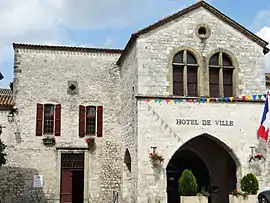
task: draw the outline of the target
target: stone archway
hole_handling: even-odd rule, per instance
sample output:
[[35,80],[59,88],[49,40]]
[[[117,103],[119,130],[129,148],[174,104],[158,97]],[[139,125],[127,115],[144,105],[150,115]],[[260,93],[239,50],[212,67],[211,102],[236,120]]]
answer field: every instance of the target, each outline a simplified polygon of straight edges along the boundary
[[200,190],[204,189],[210,193],[209,202],[214,203],[229,203],[229,195],[237,186],[237,169],[240,165],[240,163],[229,147],[218,139],[208,134],[202,134],[191,139],[181,146],[172,157],[168,164],[166,169],[167,177],[167,203],[180,203],[180,196],[178,192],[178,181],[184,169],[191,169],[196,177],[198,184]]
[[123,173],[123,177],[122,182],[123,180],[122,188],[123,202],[126,203],[130,203],[131,201],[131,195],[130,191],[132,190],[131,180],[132,182],[131,173],[131,157],[130,153],[128,149],[125,150],[124,159]]

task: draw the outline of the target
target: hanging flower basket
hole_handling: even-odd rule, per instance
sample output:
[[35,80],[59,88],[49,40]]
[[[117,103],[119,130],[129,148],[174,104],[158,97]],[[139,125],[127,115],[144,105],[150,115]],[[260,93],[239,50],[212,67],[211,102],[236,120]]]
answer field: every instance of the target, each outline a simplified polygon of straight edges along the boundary
[[263,153],[257,153],[254,155],[250,155],[249,162],[249,163],[257,161],[257,160],[261,160],[265,161],[265,157],[261,154]]
[[47,137],[42,139],[44,145],[47,146],[51,146],[55,145],[55,138],[53,137]]
[[87,137],[85,140],[89,147],[91,147],[95,145],[95,137]]
[[156,153],[151,153],[150,152],[149,157],[154,165],[160,165],[164,160],[163,156]]

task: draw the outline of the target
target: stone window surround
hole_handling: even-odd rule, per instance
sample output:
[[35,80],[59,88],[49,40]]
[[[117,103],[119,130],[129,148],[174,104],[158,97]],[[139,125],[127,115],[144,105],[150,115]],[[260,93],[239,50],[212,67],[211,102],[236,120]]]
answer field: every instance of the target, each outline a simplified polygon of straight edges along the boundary
[[53,133],[45,133],[43,132],[44,130],[44,120],[45,122],[44,115],[44,106],[47,105],[53,105],[54,107],[54,130],[55,128],[55,111],[56,105],[61,104],[57,102],[45,101],[43,102],[38,102],[38,103],[43,105],[43,110],[42,121],[42,136],[49,137],[47,136],[51,137],[49,136],[54,136],[54,131],[53,129]]
[[89,180],[89,167],[90,169],[89,163],[90,165],[89,158],[89,152],[87,148],[75,149],[69,148],[71,149],[62,149],[58,148],[56,152],[56,162],[57,166],[56,169],[57,175],[56,182],[57,180],[57,185],[55,197],[55,203],[60,203],[60,199],[61,191],[60,192],[61,184],[61,155],[65,153],[84,153],[84,201],[89,199],[88,191],[89,185],[88,186]]
[[[167,77],[169,82],[169,95],[174,96],[173,93],[173,59],[175,55],[179,52],[186,50],[192,52],[196,58],[197,59],[198,69],[198,82],[197,86],[198,92],[198,96],[203,96],[208,97],[210,96],[209,83],[209,62],[211,57],[215,54],[219,52],[223,52],[227,54],[230,58],[232,62],[234,68],[233,75],[233,95],[231,96],[235,96],[239,94],[239,90],[238,86],[239,82],[238,75],[238,64],[236,59],[233,53],[232,52],[222,48],[219,48],[215,49],[208,53],[206,57],[205,57],[198,51],[194,48],[190,46],[183,46],[178,48],[174,48],[169,56],[168,63],[168,73]],[[222,78],[219,82],[219,86],[222,87],[222,91],[220,91],[220,97],[223,97],[223,83]],[[187,85],[185,81],[184,84],[184,89],[185,91]],[[222,76],[220,73],[220,77]]]

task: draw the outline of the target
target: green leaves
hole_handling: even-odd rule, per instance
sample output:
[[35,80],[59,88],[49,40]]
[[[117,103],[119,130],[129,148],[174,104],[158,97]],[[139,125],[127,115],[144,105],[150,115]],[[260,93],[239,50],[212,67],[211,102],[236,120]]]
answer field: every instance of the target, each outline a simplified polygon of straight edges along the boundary
[[6,164],[6,157],[5,159],[6,155],[4,152],[4,151],[6,147],[6,146],[2,141],[0,138],[0,169],[2,165]]
[[241,183],[241,190],[248,193],[248,194],[255,195],[256,195],[259,189],[259,186],[258,181],[256,177],[256,176],[251,173],[250,173],[246,175],[242,178]]
[[179,188],[179,192],[181,196],[193,196],[197,195],[198,189],[198,187],[196,179],[191,170],[187,169],[185,169],[182,174],[179,180],[178,179]]

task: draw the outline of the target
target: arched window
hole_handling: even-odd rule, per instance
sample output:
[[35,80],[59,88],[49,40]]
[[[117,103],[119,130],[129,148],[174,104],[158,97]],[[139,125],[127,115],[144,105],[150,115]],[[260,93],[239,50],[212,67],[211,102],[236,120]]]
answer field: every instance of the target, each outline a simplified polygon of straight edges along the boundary
[[187,50],[184,50],[179,52],[174,56],[173,61],[173,95],[184,96],[198,96],[197,85],[198,78],[197,80],[197,78],[198,66],[196,58],[193,53]]
[[129,171],[130,173],[131,171],[131,157],[128,149],[126,149],[124,157],[124,162],[127,167],[127,168]]
[[223,52],[220,52],[215,54],[210,58],[209,63],[209,88],[210,96],[213,97],[228,97],[233,96],[233,73],[234,69],[231,58],[230,59],[229,55]]

